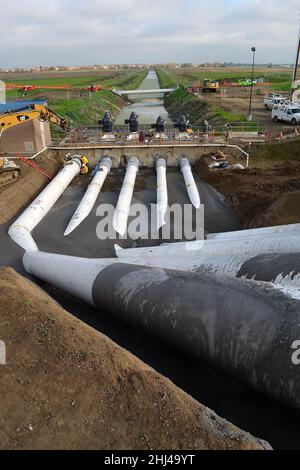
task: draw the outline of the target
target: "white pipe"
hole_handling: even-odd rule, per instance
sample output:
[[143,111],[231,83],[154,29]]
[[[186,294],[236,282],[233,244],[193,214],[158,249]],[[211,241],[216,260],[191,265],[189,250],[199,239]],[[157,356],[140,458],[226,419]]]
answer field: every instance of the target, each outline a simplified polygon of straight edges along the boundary
[[[23,263],[24,267],[28,273],[71,294],[94,307],[95,307],[93,295],[93,288],[98,277],[104,269],[115,264],[124,263],[118,259],[88,259],[35,251],[29,252],[29,251],[24,254]],[[126,260],[126,264],[153,268],[170,269],[175,271],[201,273],[220,274],[227,274],[225,276],[236,277],[239,267],[246,261],[246,257],[222,257],[218,258],[219,268],[214,264],[216,260],[203,259],[203,263],[201,267],[195,265],[193,259],[185,260],[184,267],[180,258],[174,259],[168,257],[162,258],[153,258],[147,260],[135,259]],[[273,283],[256,283],[259,285],[271,285],[276,288],[281,289],[287,289],[286,294],[290,297],[299,299],[300,291],[299,292],[300,284],[299,275],[294,280],[289,276],[279,276]]]
[[180,163],[181,171],[183,175],[190,200],[193,206],[197,209],[199,209],[201,204],[200,199],[199,193],[196,185],[189,160],[186,158],[181,158]]
[[126,232],[127,228],[127,223],[129,215],[130,207],[133,196],[134,188],[136,177],[139,167],[139,160],[133,156],[129,161],[127,167],[126,173],[121,191],[116,209],[114,214],[113,221],[113,227],[116,232],[122,236],[124,236]]
[[232,256],[247,255],[249,258],[259,254],[269,254],[274,253],[279,254],[300,253],[300,234],[288,236],[280,233],[266,237],[262,237],[221,240],[202,240],[191,242],[184,242],[162,245],[158,247],[136,248],[130,249],[118,250],[118,257],[128,259],[133,258],[162,257],[177,257],[186,258],[191,257],[195,260],[207,256]]
[[167,171],[166,167],[167,167],[165,159],[159,158],[156,163],[157,177],[157,231],[166,224],[165,218],[168,206],[168,202],[167,179]]
[[26,252],[23,259],[23,264],[27,272],[50,284],[55,286],[69,293],[93,306],[94,304],[92,294],[93,284],[98,275],[104,268],[113,264],[119,260],[108,260],[80,258],[55,254],[39,252]]
[[112,166],[112,162],[110,158],[103,159],[99,168],[96,174],[88,188],[76,211],[71,220],[63,236],[67,236],[75,230],[88,216],[92,210],[95,204],[101,190],[108,174],[110,171]]
[[300,224],[292,224],[290,225],[276,226],[253,229],[238,231],[221,233],[213,234],[208,234],[207,237],[208,240],[218,240],[233,239],[237,239],[255,237],[267,236],[282,233],[288,234],[289,233],[298,233],[300,236]]
[[[119,246],[116,251],[118,258],[125,263],[136,265],[144,265],[144,266],[185,272],[198,273],[204,272],[216,275],[224,275],[230,277],[237,277],[239,272],[246,262],[255,257],[244,254],[240,255],[209,256],[197,257],[196,258],[190,257],[183,258],[179,256],[162,256],[154,254],[147,258],[143,258],[139,257],[122,259],[122,250]],[[291,267],[291,272],[284,273],[285,269],[282,266],[282,270],[278,270],[279,274],[275,275],[273,279],[269,278],[268,282],[273,281],[275,285],[300,289],[300,275],[294,273]],[[259,269],[259,261],[256,268]]]
[[74,178],[76,176],[80,173],[81,165],[81,156],[75,156],[58,174],[49,184],[44,190],[30,205],[14,223],[10,228],[8,233],[13,240],[26,251],[37,251],[37,246],[31,236],[31,233],[51,209]]

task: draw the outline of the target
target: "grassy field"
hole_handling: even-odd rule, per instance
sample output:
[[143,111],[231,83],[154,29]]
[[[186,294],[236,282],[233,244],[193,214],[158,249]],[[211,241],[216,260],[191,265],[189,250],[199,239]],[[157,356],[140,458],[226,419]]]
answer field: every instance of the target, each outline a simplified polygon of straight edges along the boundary
[[[247,78],[251,78],[251,69],[246,67],[242,68],[228,68],[199,70],[189,69],[158,69],[157,71],[161,87],[172,87],[178,85],[188,86],[198,81],[203,82],[204,79],[212,79],[219,80],[221,83],[225,81],[233,81],[242,80]],[[255,73],[255,78],[264,78],[265,82],[270,83],[270,87],[276,91],[289,91],[291,87],[292,75],[292,69],[272,69],[257,67]]]
[[[53,79],[49,73],[41,79],[37,73],[29,79],[22,78],[19,73],[16,79],[10,79],[6,81],[22,85],[27,85],[45,86],[45,87],[70,85],[69,93],[65,90],[34,90],[23,98],[21,93],[17,89],[8,91],[7,96],[7,100],[20,99],[46,99],[49,107],[65,118],[69,119],[72,127],[83,125],[92,125],[97,123],[105,110],[109,110],[115,115],[117,115],[125,103],[124,99],[112,93],[111,88],[134,89],[138,87],[147,75],[147,70],[142,70],[138,71],[112,71],[90,76],[87,72],[78,76],[70,77],[69,74],[58,77],[56,73]],[[91,84],[102,85],[105,89],[91,95],[84,89]]]
[[[143,80],[146,76],[147,72],[146,70],[140,70],[138,71],[114,71],[95,74],[94,73],[90,75],[88,72],[83,72],[74,76],[69,76],[69,73],[64,75],[63,73],[55,74],[54,73],[52,78],[50,73],[46,74],[32,74],[30,78],[27,78],[27,74],[24,74],[24,78],[21,74],[15,74],[15,78],[6,79],[4,81],[18,85],[31,85],[45,87],[69,86],[73,89],[83,89],[92,84],[97,85],[101,85],[106,88],[123,87],[129,89],[135,89]],[[20,96],[20,92],[17,90],[8,90],[8,97],[16,96]],[[40,93],[39,89],[31,92],[31,96],[35,93]]]

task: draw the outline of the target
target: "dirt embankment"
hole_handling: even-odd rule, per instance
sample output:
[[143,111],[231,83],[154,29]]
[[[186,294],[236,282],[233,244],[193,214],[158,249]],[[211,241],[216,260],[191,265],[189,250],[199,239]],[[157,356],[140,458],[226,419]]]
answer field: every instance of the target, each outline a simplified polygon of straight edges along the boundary
[[[0,187],[0,225],[4,224],[14,217],[31,202],[50,181],[47,177],[22,162],[17,162],[21,167],[21,172],[20,177],[16,180],[14,180],[5,186]],[[37,164],[51,174],[56,174],[62,164],[62,160],[52,153],[52,154],[46,151],[35,159],[35,163]]]
[[205,162],[202,160],[197,163],[196,170],[197,174],[226,197],[227,202],[232,206],[245,228],[250,228],[289,224],[300,222],[300,162],[294,161],[288,161],[284,163],[279,163],[274,165],[270,168],[256,168],[245,170],[209,171]]
[[102,335],[84,324],[65,311],[43,291],[8,268],[0,268],[0,322],[1,340],[5,341],[7,349],[7,365],[1,365],[0,384],[1,395],[0,416],[0,448],[8,449],[259,449],[270,448],[267,444],[238,429],[191,398],[162,376]]
[[197,97],[189,94],[181,87],[172,94],[165,99],[165,107],[168,112],[172,118],[175,122],[182,115],[187,116],[191,124],[195,126],[200,126],[204,119],[210,118],[210,108],[209,104],[205,100],[201,100]]

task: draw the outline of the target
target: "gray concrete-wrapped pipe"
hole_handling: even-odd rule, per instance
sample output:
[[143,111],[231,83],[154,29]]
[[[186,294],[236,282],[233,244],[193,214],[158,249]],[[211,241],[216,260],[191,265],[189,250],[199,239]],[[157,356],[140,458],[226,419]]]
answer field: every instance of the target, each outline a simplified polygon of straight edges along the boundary
[[285,255],[272,253],[253,256],[252,257],[247,254],[239,255],[212,256],[194,257],[190,256],[186,257],[179,256],[160,256],[155,253],[151,256],[143,258],[143,257],[128,258],[122,256],[122,251],[118,245],[116,249],[117,254],[121,261],[131,264],[138,265],[142,264],[146,266],[178,270],[186,272],[203,272],[224,275],[232,277],[244,278],[284,285],[296,288],[300,288],[300,253],[284,254]]
[[41,221],[51,209],[71,182],[80,172],[81,166],[81,156],[74,156],[68,163],[56,176],[49,184],[12,225],[9,230],[9,234],[12,239],[13,240],[26,251],[37,251],[38,249],[31,235],[33,230]]
[[287,286],[294,286],[300,287],[300,251],[299,253],[287,254],[283,255],[279,254],[265,254],[259,255],[246,261],[241,265],[239,270],[236,275],[238,277],[270,282]]
[[38,252],[31,252],[24,255],[24,266],[28,272],[88,302],[101,311],[165,341],[181,351],[215,366],[258,390],[299,410],[300,406],[300,367],[293,364],[293,343],[300,340],[300,324],[299,319],[300,303],[298,290],[278,290],[272,285],[205,274],[196,274],[120,263],[116,260],[90,260]]

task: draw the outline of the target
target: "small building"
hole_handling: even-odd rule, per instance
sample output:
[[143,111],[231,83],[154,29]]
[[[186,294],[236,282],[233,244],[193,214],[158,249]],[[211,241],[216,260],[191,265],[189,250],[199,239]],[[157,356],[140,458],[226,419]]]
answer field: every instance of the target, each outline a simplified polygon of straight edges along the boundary
[[[0,140],[0,153],[8,153],[12,154],[17,153],[28,154],[33,154],[37,153],[47,146],[51,144],[51,137],[50,124],[47,122],[41,122],[38,118],[25,121],[15,126],[13,126],[2,133]],[[30,101],[19,101],[9,102],[5,104],[0,104],[0,116],[5,113],[14,112],[28,111],[31,105],[37,104],[46,105],[46,101],[41,101],[34,100]]]

